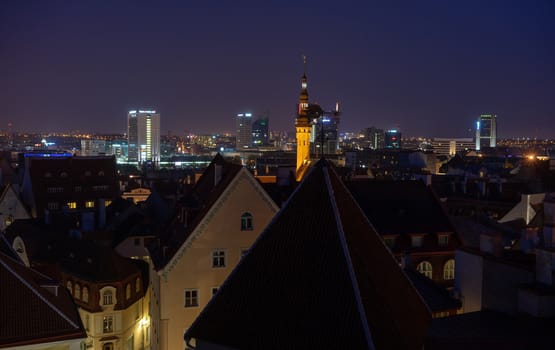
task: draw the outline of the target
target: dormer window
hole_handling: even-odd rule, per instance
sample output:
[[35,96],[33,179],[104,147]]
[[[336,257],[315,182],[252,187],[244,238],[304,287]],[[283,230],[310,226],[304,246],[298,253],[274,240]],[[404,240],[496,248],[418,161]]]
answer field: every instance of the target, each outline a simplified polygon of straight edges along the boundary
[[449,234],[438,234],[438,245],[444,247],[449,245]]
[[129,300],[131,297],[131,287],[129,283],[126,286],[126,300]]
[[103,305],[113,305],[113,292],[110,290],[108,290],[103,292]]
[[75,284],[74,298],[78,300],[82,299],[81,298],[81,289],[79,284]]
[[67,281],[66,286],[68,290],[71,293],[69,294],[73,294],[73,286],[71,281]]
[[423,243],[423,235],[412,235],[411,238],[411,243],[412,247],[413,247],[417,248],[422,247]]
[[88,303],[89,299],[89,292],[88,287],[84,286],[86,287],[83,287],[82,300],[83,302]]
[[135,291],[136,293],[140,293],[141,289],[141,285],[140,278],[137,278],[135,282]]

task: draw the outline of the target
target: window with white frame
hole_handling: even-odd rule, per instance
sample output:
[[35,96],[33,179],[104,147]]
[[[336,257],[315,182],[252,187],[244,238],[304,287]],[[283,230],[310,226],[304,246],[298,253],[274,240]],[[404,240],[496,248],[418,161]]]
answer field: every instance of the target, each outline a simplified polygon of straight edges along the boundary
[[184,307],[188,308],[189,307],[198,307],[198,289],[186,289],[184,295],[185,298]]
[[432,279],[432,266],[430,262],[426,261],[421,261],[417,266],[417,271],[429,278]]
[[74,291],[74,298],[78,300],[82,299],[81,298],[81,289],[79,284],[75,284]]
[[446,261],[443,268],[443,276],[444,280],[452,280],[454,279],[455,271],[455,261],[454,259],[450,259]]
[[248,212],[244,212],[241,216],[241,231],[246,231],[253,230],[253,218],[252,214]]
[[111,290],[107,290],[103,292],[103,305],[112,305],[113,303],[113,293]]
[[108,315],[103,317],[103,333],[112,333],[113,331],[113,317],[112,315]]
[[226,266],[226,254],[225,250],[214,250],[212,253],[212,267],[215,268],[222,268]]

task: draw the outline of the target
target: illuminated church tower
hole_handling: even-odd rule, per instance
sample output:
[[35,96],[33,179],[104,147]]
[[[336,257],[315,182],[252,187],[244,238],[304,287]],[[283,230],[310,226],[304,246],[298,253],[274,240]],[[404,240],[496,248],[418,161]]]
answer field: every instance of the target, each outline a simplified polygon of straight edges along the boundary
[[311,127],[308,112],[309,104],[307,87],[306,66],[306,56],[303,56],[305,71],[301,80],[301,91],[299,99],[296,121],[295,120],[296,134],[297,152],[296,175],[296,180],[300,181],[308,168],[310,161],[310,141]]

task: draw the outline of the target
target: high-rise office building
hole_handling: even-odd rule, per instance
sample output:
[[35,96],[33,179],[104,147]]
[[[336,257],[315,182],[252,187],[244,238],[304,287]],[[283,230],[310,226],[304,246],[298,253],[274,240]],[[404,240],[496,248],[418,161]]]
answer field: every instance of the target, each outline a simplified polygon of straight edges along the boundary
[[236,117],[236,149],[239,150],[251,147],[252,145],[252,113],[239,113]]
[[139,163],[152,162],[159,165],[160,159],[160,114],[153,110],[130,110],[128,114],[128,162],[135,163]]
[[254,147],[258,147],[263,146],[268,144],[269,134],[269,121],[268,116],[264,118],[259,118],[253,122],[252,127],[252,143]]
[[388,149],[400,149],[401,147],[401,134],[402,133],[397,130],[393,129],[391,130],[387,130],[385,133],[385,148]]
[[317,157],[336,154],[339,148],[339,127],[340,117],[339,104],[337,101],[335,110],[329,111],[323,111],[323,114],[317,118],[312,120],[311,145],[311,150],[315,155]]
[[485,115],[481,115],[476,123],[476,150],[480,150],[485,147],[496,147],[497,130],[496,119],[496,115],[483,114]]

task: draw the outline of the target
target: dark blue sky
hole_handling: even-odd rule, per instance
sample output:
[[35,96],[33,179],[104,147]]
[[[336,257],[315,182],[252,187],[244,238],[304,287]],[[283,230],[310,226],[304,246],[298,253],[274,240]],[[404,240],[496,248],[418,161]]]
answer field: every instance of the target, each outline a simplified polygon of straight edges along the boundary
[[296,1],[40,1],[8,0],[0,3],[0,130],[12,121],[14,131],[69,131],[125,132],[127,110],[142,107],[155,108],[161,112],[162,133],[233,131],[235,113],[249,111],[257,115],[269,112],[271,129],[293,130],[295,108],[303,69],[301,53],[308,55],[309,98],[330,110],[339,99],[343,112],[341,130],[357,131],[371,125],[386,128],[399,126],[405,135],[453,137],[473,136],[469,130],[480,113],[498,114],[499,136],[555,137],[555,2],[551,0],[493,1]]

